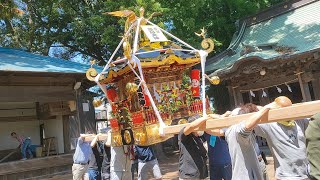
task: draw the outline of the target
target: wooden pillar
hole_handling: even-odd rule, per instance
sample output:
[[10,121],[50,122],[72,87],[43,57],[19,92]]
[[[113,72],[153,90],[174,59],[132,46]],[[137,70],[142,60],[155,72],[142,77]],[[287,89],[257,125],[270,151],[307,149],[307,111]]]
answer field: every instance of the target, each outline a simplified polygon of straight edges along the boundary
[[303,102],[311,101],[311,96],[308,84],[308,82],[304,82],[301,77],[301,73],[299,73],[297,74],[298,78],[300,87],[303,99]]
[[232,88],[234,89],[235,97],[235,103],[236,101],[235,106],[239,106],[239,105],[243,104],[243,99],[242,94],[239,89],[240,88]]
[[235,90],[236,89],[232,87],[233,98],[234,102],[234,106],[237,106],[238,102],[237,99],[237,95]]
[[305,93],[306,101],[305,102],[313,100],[311,98],[311,96],[310,89],[308,83],[309,82],[303,82],[303,88]]
[[319,100],[320,98],[320,79],[319,78],[315,78],[317,79],[312,80],[312,85],[315,98],[315,100]]
[[233,109],[235,108],[235,97],[234,90],[231,86],[227,86],[228,90],[229,98],[229,102],[232,110]]
[[69,116],[62,116],[63,124],[63,129],[64,149],[64,153],[69,153],[71,150],[71,146],[70,142],[71,144],[70,137],[71,139],[70,132],[70,123]]
[[249,96],[249,102],[252,103],[253,101],[251,94],[248,92]]

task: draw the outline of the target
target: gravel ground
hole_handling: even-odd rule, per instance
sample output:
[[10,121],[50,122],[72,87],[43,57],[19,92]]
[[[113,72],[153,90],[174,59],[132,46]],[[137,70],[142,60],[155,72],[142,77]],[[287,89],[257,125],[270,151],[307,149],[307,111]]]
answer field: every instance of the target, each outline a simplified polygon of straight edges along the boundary
[[[163,176],[163,180],[178,180],[178,163],[179,155],[177,154],[175,154],[170,156],[166,159],[163,159],[159,160],[159,162],[161,170]],[[269,176],[269,180],[275,180],[274,175],[273,162],[273,158],[269,156],[267,156],[268,163],[267,168],[267,172]],[[48,179],[51,180],[70,180],[72,179],[72,175],[71,174],[67,174],[65,175],[61,175],[50,178]],[[151,173],[149,173],[149,178],[152,180],[154,180]],[[135,179],[137,177],[136,173],[135,175]]]

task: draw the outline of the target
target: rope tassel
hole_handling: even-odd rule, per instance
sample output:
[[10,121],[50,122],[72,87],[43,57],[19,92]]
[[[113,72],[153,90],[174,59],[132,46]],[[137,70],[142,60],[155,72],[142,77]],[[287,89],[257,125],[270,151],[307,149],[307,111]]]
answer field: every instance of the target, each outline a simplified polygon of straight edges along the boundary
[[281,93],[282,91],[282,89],[277,86],[276,86],[278,93]]
[[255,95],[251,89],[250,91],[250,95],[253,97],[255,97]]
[[267,97],[267,95],[265,91],[264,90],[263,88],[262,97]]
[[292,92],[292,91],[291,87],[287,84],[286,85],[288,89],[288,91]]

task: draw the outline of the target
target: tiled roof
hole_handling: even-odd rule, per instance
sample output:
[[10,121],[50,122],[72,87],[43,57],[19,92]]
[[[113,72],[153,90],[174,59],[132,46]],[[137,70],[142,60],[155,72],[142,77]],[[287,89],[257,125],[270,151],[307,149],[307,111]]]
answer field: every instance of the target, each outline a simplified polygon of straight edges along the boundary
[[[79,63],[61,59],[38,55],[24,51],[19,49],[3,48],[0,47],[0,71],[13,71],[36,72],[44,72],[67,73],[85,73],[88,68],[90,68],[90,65],[81,64]],[[103,69],[95,67],[99,73]]]
[[[226,51],[212,58],[207,61],[206,71],[213,72],[211,71],[221,72],[232,68],[235,63],[238,63],[245,59],[252,57],[256,57],[263,60],[271,60],[279,58],[286,55],[295,55],[320,48],[320,1],[316,1],[306,5],[272,18],[253,25],[245,26],[243,33],[240,32],[238,37],[235,38]],[[262,48],[258,51],[240,55],[244,48],[244,45],[248,45],[258,47],[269,47],[267,48]],[[281,48],[288,49],[292,52],[287,52],[281,51]],[[239,39],[237,45],[234,45],[235,39]]]

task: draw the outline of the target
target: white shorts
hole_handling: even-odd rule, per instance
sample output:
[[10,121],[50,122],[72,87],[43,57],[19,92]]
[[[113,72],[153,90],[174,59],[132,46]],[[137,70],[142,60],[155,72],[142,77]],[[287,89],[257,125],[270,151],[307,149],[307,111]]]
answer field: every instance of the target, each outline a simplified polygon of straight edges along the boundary
[[162,177],[162,175],[160,169],[159,164],[157,160],[158,159],[155,159],[150,161],[143,163],[145,162],[139,162],[138,167],[138,180],[147,180],[148,178],[148,172],[152,170],[154,178],[157,179],[161,179]]
[[131,180],[132,178],[132,176],[131,171],[117,171],[111,170],[110,173],[110,180]]

